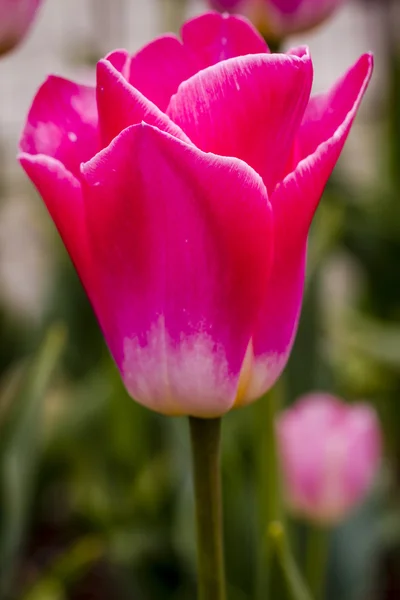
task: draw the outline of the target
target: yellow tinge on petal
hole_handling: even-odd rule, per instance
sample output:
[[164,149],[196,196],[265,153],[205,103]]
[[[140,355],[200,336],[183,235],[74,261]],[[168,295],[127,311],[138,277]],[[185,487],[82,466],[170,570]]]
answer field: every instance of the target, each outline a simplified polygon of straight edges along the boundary
[[247,393],[251,379],[254,359],[253,342],[251,338],[250,340],[243,361],[241,370],[239,378],[238,387],[236,397],[233,407],[234,408],[240,407],[248,403],[246,400]]

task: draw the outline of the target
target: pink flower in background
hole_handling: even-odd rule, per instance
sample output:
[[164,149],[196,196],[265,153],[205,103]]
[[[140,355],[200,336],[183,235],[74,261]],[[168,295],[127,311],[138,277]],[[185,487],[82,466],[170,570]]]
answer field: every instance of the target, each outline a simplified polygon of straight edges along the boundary
[[323,190],[339,156],[372,73],[372,57],[364,54],[328,93],[310,99],[313,66],[306,48],[271,56],[263,39],[246,20],[210,13],[188,22],[182,28],[182,41],[171,35],[161,36],[133,56],[119,49],[98,63],[96,89],[53,76],[44,83],[34,99],[20,143],[20,161],[41,194],[78,271],[129,393],[139,402],[161,413],[215,416],[259,398],[273,384],[284,368],[294,339],[302,301],[306,245],[309,227]]
[[376,413],[370,405],[360,403],[349,405],[334,397],[323,393],[312,393],[301,398],[279,417],[277,428],[279,449],[281,457],[285,491],[288,504],[295,513],[324,525],[334,525],[344,519],[355,505],[363,500],[371,485],[378,469],[381,458],[381,433]]
[[9,51],[15,47],[25,36],[35,16],[37,10],[42,0],[0,0],[0,55]]
[[210,0],[211,6],[217,10],[241,13],[251,19],[256,26],[268,37],[279,38],[310,29],[321,23],[331,15],[346,0]]

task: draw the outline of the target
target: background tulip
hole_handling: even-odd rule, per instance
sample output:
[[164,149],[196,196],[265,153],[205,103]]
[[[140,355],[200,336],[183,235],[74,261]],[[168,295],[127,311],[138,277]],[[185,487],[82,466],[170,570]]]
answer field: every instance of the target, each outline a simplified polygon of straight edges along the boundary
[[0,0],[0,55],[9,51],[15,47],[25,36],[34,18],[38,8],[42,0]]
[[314,521],[327,525],[336,524],[346,517],[350,510],[364,498],[376,474],[381,457],[381,435],[377,415],[372,407],[361,403],[350,405],[344,403],[339,399],[323,393],[313,393],[300,398],[295,405],[284,412],[279,418],[277,427],[278,441],[282,463],[285,494],[288,504],[294,512]]
[[267,37],[280,39],[288,35],[311,29],[328,18],[345,0],[211,0],[211,5],[218,10],[241,13],[247,16]]
[[182,28],[182,42],[171,35],[162,36],[131,57],[126,51],[116,51],[97,64],[97,90],[53,76],[44,83],[34,99],[21,140],[21,163],[41,194],[57,226],[91,300],[110,349],[130,394],[139,402],[162,413],[215,416],[259,398],[276,381],[288,359],[299,318],[303,290],[306,245],[309,227],[323,190],[339,156],[372,73],[372,56],[364,54],[327,94],[311,98],[312,64],[307,48],[297,48],[285,54],[272,55],[256,30],[244,19],[211,13],[187,22]]

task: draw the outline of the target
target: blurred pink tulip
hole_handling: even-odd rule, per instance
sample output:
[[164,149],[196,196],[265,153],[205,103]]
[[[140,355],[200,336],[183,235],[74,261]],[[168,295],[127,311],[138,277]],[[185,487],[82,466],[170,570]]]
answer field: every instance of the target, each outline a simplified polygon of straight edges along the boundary
[[210,5],[216,10],[241,13],[250,19],[267,37],[278,38],[310,29],[321,23],[331,15],[345,0],[210,0]]
[[310,99],[312,64],[307,48],[294,49],[287,54],[270,54],[264,40],[245,19],[209,13],[184,24],[181,41],[172,35],[161,36],[133,56],[119,49],[97,64],[97,87],[84,86],[53,76],[44,83],[34,99],[20,143],[20,161],[41,194],[80,275],[128,391],[139,402],[161,413],[215,416],[258,398],[273,384],[285,366],[293,342],[301,308],[307,236],[311,221],[326,183],[339,156],[371,76],[373,57],[364,54],[328,93]]
[[313,521],[326,525],[333,525],[343,520],[355,505],[364,499],[376,474],[381,458],[381,433],[376,413],[370,405],[360,403],[349,405],[334,397],[323,393],[312,393],[299,399],[294,406],[285,411],[278,419],[277,431],[279,448],[282,464],[284,489],[288,504],[294,512]]
[[0,0],[0,55],[12,50],[25,36],[35,16],[37,10],[42,0]]

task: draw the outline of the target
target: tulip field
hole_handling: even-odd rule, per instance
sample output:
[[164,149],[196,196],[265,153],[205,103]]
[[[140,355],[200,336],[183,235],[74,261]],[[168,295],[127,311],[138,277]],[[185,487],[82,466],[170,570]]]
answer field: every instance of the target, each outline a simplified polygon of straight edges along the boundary
[[148,0],[0,0],[0,600],[400,600],[400,77],[400,6],[397,0]]

